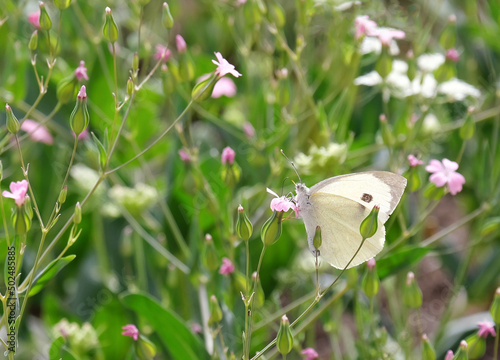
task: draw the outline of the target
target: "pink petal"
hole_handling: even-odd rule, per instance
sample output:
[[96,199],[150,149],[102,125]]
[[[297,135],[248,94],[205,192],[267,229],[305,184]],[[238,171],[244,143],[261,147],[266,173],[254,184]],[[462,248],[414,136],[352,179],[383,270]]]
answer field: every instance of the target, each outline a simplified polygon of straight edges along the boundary
[[455,171],[457,170],[459,166],[458,163],[451,161],[445,158],[442,161],[444,168],[449,171]]
[[218,98],[222,96],[233,97],[236,93],[236,86],[233,80],[229,78],[225,77],[223,77],[215,84],[211,97],[214,98]]
[[464,183],[465,183],[465,178],[461,174],[454,172],[449,175],[448,183],[448,187],[451,194],[454,195],[461,191]]
[[432,174],[429,179],[432,183],[434,183],[437,187],[441,187],[445,185],[447,181],[447,177],[442,173],[441,172],[437,172],[437,173]]
[[444,168],[441,162],[437,160],[433,159],[434,160],[431,160],[428,166],[426,166],[425,170],[432,173],[439,172],[444,170]]
[[52,136],[46,127],[39,123],[33,120],[25,119],[21,125],[21,130],[27,132],[32,140],[50,145],[52,145],[54,140]]

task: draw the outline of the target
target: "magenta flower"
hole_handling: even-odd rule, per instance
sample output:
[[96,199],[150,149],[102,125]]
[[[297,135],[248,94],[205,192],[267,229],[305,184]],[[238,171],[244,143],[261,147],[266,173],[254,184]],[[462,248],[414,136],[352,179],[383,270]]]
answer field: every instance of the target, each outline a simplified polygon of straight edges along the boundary
[[448,350],[448,352],[447,352],[445,357],[444,360],[453,360],[454,356],[453,352],[452,350]]
[[180,149],[178,152],[179,156],[184,163],[189,163],[191,161],[191,157],[184,149]]
[[220,268],[219,273],[220,274],[227,276],[234,272],[235,268],[235,267],[229,258],[224,257],[222,260],[223,263],[222,264]]
[[80,90],[77,95],[77,98],[82,100],[87,98],[86,88],[85,85],[82,85]]
[[247,121],[243,125],[243,130],[247,138],[251,138],[255,136],[255,130],[251,123]]
[[275,192],[268,188],[266,188],[266,191],[271,194],[275,196],[275,197],[271,202],[270,207],[272,211],[279,211],[286,212],[292,209],[293,209],[297,218],[298,214],[298,209],[295,203],[288,198],[284,196],[278,196]]
[[232,165],[234,161],[235,157],[235,152],[232,148],[228,146],[229,147],[225,147],[222,152],[221,159],[222,164],[224,165],[227,163],[229,163],[229,165]]
[[303,360],[311,360],[318,359],[319,357],[318,353],[312,348],[307,348],[303,350],[302,349],[301,354],[305,355],[305,359]]
[[178,34],[177,36],[176,34],[176,43],[177,51],[180,53],[182,53],[186,51],[187,47],[186,43],[182,36]]
[[74,74],[78,81],[79,81],[83,78],[88,81],[89,79],[87,73],[87,68],[85,67],[85,63],[82,59],[82,61],[80,61],[80,65],[76,68]]
[[41,124],[33,120],[25,119],[21,125],[20,129],[28,133],[31,139],[35,141],[44,143],[52,146],[54,140],[47,128]]
[[432,174],[429,179],[432,182],[438,187],[441,187],[447,184],[449,190],[452,195],[455,195],[462,190],[462,187],[465,182],[465,178],[460,174],[455,171],[459,168],[457,163],[449,160],[445,158],[441,162],[437,160],[431,160],[429,165],[425,169]]
[[367,265],[368,269],[373,270],[374,267],[375,269],[376,263],[376,262],[374,258],[372,258],[367,261]]
[[458,52],[455,48],[450,48],[452,49],[448,49],[446,53],[446,59],[450,61],[455,62],[455,63],[459,61],[460,56]]
[[36,29],[40,29],[40,20],[39,22],[40,16],[40,12],[38,11],[31,13],[28,16],[28,20]]
[[121,335],[132,337],[136,342],[139,336],[139,332],[136,326],[132,324],[129,324],[124,326],[123,325],[122,330],[124,330]]
[[225,77],[223,77],[215,84],[211,97],[214,98],[218,98],[222,96],[231,97],[233,97],[236,93],[236,86],[233,80],[229,78]]
[[416,158],[414,155],[410,154],[409,156],[408,154],[408,159],[410,166],[411,167],[415,167],[423,164],[423,161]]
[[492,322],[488,321],[483,321],[476,324],[479,326],[478,335],[480,337],[486,338],[488,335],[489,334],[490,334],[494,337],[496,337],[496,333],[495,330],[494,325]]
[[377,36],[382,44],[386,46],[390,46],[391,41],[395,38],[396,39],[401,39],[405,38],[405,32],[401,30],[392,29],[388,28],[378,28],[372,32],[372,36]]
[[368,15],[363,15],[365,16],[360,16],[356,17],[355,22],[355,38],[358,39],[365,35],[366,35],[370,36],[375,34],[375,30],[377,29],[377,25],[374,21],[370,20],[369,19]]
[[25,201],[26,194],[28,189],[28,181],[26,180],[20,180],[22,181],[15,182],[11,182],[10,187],[9,185],[10,191],[10,192],[6,191],[6,190],[2,192],[2,196],[13,199],[15,200],[15,204],[20,207],[20,206],[24,205]]
[[160,44],[159,44],[157,45],[156,46],[156,52],[154,56],[154,59],[158,61],[161,60],[166,63],[171,56],[171,51],[166,47]]
[[218,66],[216,70],[215,69],[215,73],[218,77],[222,77],[229,73],[236,77],[243,76],[239,72],[235,70],[235,66],[231,64],[225,59],[222,56],[220,52],[215,52],[216,57],[218,61],[212,60],[212,62]]

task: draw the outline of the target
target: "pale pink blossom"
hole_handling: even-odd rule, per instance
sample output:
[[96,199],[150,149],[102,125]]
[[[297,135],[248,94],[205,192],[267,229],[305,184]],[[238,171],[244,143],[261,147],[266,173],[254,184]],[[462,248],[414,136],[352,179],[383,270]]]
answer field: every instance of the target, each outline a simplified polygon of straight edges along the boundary
[[369,270],[373,270],[374,267],[375,269],[376,263],[376,262],[374,258],[372,258],[367,261],[367,266]]
[[453,360],[454,356],[454,354],[452,350],[448,350],[448,352],[447,352],[445,357],[444,360]]
[[268,188],[267,187],[266,191],[271,194],[275,196],[275,198],[271,201],[270,206],[271,210],[274,211],[279,211],[286,212],[292,209],[293,209],[297,218],[298,214],[298,209],[296,205],[293,201],[288,198],[284,196],[278,196],[275,192]]
[[476,324],[479,326],[478,335],[480,337],[486,338],[490,333],[493,337],[496,337],[495,326],[494,328],[495,324],[489,321],[483,321]]
[[232,148],[228,146],[229,147],[225,147],[222,152],[221,159],[222,164],[226,164],[227,163],[230,165],[232,165],[234,161],[235,157],[235,152]]
[[180,149],[178,152],[179,156],[183,162],[188,163],[191,161],[191,157],[184,149]]
[[372,36],[377,36],[382,45],[389,46],[392,40],[395,39],[401,39],[405,38],[405,32],[401,30],[394,29],[388,28],[376,28],[378,29],[372,31]]
[[368,15],[363,15],[365,16],[360,16],[356,17],[355,22],[355,38],[358,39],[366,35],[370,36],[374,34],[377,27],[377,24],[373,21],[369,19]]
[[445,158],[441,162],[437,160],[431,160],[429,165],[425,169],[432,174],[429,179],[432,182],[438,187],[441,187],[447,184],[449,190],[452,195],[455,195],[462,190],[463,185],[465,182],[465,178],[460,174],[455,171],[459,168],[457,163],[449,160]]
[[76,68],[74,74],[78,81],[80,81],[82,78],[88,81],[89,79],[87,73],[87,68],[85,67],[85,63],[82,59],[82,61],[80,61],[80,65]]
[[191,327],[191,332],[194,334],[202,333],[202,326],[198,323],[192,323],[190,329]]
[[78,135],[78,139],[81,140],[85,140],[89,138],[89,132],[88,128],[86,128]]
[[460,56],[458,52],[455,48],[450,48],[452,49],[448,49],[446,53],[446,59],[450,61],[455,62],[455,63],[459,61]]
[[40,29],[40,21],[39,23],[40,16],[40,12],[38,11],[31,13],[28,16],[28,20],[36,29]]
[[21,206],[24,205],[25,201],[26,194],[28,189],[28,181],[26,180],[20,180],[22,181],[15,182],[11,182],[9,188],[10,188],[10,192],[6,190],[2,192],[2,196],[9,198],[14,199],[17,206]]
[[166,63],[171,56],[171,51],[166,47],[160,44],[159,44],[157,45],[156,46],[156,52],[154,56],[154,59],[158,61],[160,60]]
[[423,164],[423,161],[418,159],[414,155],[410,154],[409,156],[408,154],[408,161],[410,165],[410,167],[415,167]]
[[215,69],[215,74],[220,77],[222,77],[229,73],[233,75],[234,77],[238,77],[242,75],[237,71],[235,70],[235,66],[231,64],[225,59],[222,56],[220,52],[215,52],[215,53],[217,60],[212,60],[213,63],[218,66],[216,70]]
[[52,136],[46,127],[39,123],[33,120],[25,119],[21,125],[20,129],[28,133],[28,134],[32,140],[50,145],[52,145],[54,140]]
[[229,258],[224,257],[222,260],[223,263],[222,264],[219,271],[219,274],[226,275],[226,276],[229,275],[234,272],[235,268],[235,267]]
[[121,335],[132,337],[136,342],[139,336],[139,332],[136,326],[132,324],[129,324],[124,326],[123,325],[122,330],[124,330]]
[[301,351],[302,356],[303,355],[305,355],[305,356],[304,360],[311,360],[318,359],[319,357],[318,353],[312,348],[307,348]]
[[182,53],[186,51],[187,47],[186,43],[182,36],[178,34],[177,36],[176,34],[176,43],[177,51],[180,53]]
[[253,126],[250,122],[249,123],[248,121],[243,124],[243,130],[247,138],[251,138],[255,136],[255,130]]
[[232,97],[236,94],[236,86],[233,80],[227,77],[223,77],[215,84],[211,97],[213,98],[217,98],[221,97],[221,96]]
[[82,100],[87,98],[86,88],[85,85],[82,85],[80,90],[77,95],[77,98]]

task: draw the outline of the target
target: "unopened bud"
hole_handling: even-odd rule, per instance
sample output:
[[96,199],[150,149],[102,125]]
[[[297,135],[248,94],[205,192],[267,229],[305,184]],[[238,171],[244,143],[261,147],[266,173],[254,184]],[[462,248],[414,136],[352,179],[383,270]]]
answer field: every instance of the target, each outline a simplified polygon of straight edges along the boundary
[[321,247],[322,243],[321,228],[318,224],[318,226],[316,226],[315,234],[313,240],[313,244],[314,248],[318,250]]
[[70,126],[72,130],[75,134],[77,136],[83,132],[88,126],[89,122],[89,115],[87,107],[87,98],[86,89],[84,85],[83,85],[80,90],[77,96],[77,99],[75,107],[70,117]]
[[33,51],[37,49],[38,41],[38,32],[36,29],[32,34],[30,38],[28,46],[31,51]]
[[58,200],[59,203],[62,204],[66,201],[67,193],[67,186],[64,186],[59,195]]
[[71,0],[54,0],[54,3],[56,7],[60,10],[63,10],[69,7],[71,2]]
[[73,74],[61,80],[60,80],[57,86],[56,95],[57,99],[61,104],[65,104],[73,100],[77,82],[77,78]]
[[373,236],[377,232],[378,226],[378,215],[380,208],[378,205],[375,205],[370,213],[362,222],[360,226],[360,233],[363,239],[367,239]]
[[436,353],[426,334],[423,334],[422,337],[423,344],[422,349],[422,359],[429,360],[436,360]]
[[276,345],[279,352],[283,355],[289,354],[293,347],[293,335],[290,328],[290,324],[288,319],[285,314],[281,319],[280,328],[279,328],[276,340]]
[[40,9],[39,26],[41,30],[47,31],[51,29],[52,27],[52,22],[46,10],[45,5],[42,1],[39,5]]
[[133,58],[132,65],[132,69],[135,71],[137,71],[139,67],[139,56],[137,52],[135,52]]
[[482,337],[479,336],[477,332],[464,339],[467,343],[467,354],[470,360],[477,359],[483,359],[483,357],[486,351],[486,339]]
[[217,299],[214,295],[212,295],[209,302],[210,316],[208,321],[208,325],[210,326],[218,323],[222,320],[223,314]]
[[77,204],[75,206],[74,216],[73,219],[73,223],[78,225],[79,224],[81,223],[82,217],[82,213],[81,206],[79,202],[77,202]]
[[215,272],[218,268],[220,263],[218,254],[214,244],[212,240],[212,236],[210,234],[206,234],[205,236],[204,251],[203,262],[208,271],[212,273]]
[[413,271],[407,274],[407,279],[403,294],[403,303],[407,306],[416,309],[420,308],[422,304],[422,293],[415,280]]
[[130,97],[132,95],[134,88],[134,83],[131,77],[130,76],[127,82],[127,93]]
[[252,235],[253,231],[253,226],[250,220],[246,214],[244,209],[240,204],[238,207],[238,216],[236,226],[236,231],[240,239],[245,240],[243,241],[248,241]]
[[367,269],[363,278],[362,283],[362,288],[368,298],[371,298],[377,295],[379,288],[380,281],[378,277],[377,271],[374,270],[376,265],[375,261],[372,257],[367,263]]
[[495,296],[490,309],[491,317],[492,315],[493,320],[496,324],[500,324],[500,287],[496,289]]
[[111,9],[107,6],[105,10],[106,16],[105,23],[103,28],[103,32],[104,38],[108,41],[112,43],[116,42],[118,38],[118,28],[116,24],[112,15]]
[[466,341],[464,340],[463,339],[460,343],[459,349],[455,355],[454,360],[469,360],[468,351],[468,345]]
[[282,211],[273,211],[271,216],[265,223],[262,227],[261,232],[261,238],[265,246],[269,246],[273,244],[278,240],[281,235],[282,227],[282,219],[284,212]]
[[164,1],[163,6],[162,22],[163,26],[167,29],[171,29],[173,27],[174,23],[174,21],[169,8],[168,4],[165,2]]
[[7,117],[6,121],[6,125],[9,132],[15,135],[20,129],[20,124],[17,118],[8,104],[5,105]]
[[208,98],[212,94],[216,81],[216,76],[214,75],[206,79],[201,81],[196,84],[193,89],[191,95],[193,100],[197,102],[200,102]]

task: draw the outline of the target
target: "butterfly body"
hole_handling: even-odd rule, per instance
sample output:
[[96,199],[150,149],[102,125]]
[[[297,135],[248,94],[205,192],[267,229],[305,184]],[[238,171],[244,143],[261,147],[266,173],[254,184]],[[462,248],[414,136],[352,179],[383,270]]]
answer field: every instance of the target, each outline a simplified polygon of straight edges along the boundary
[[375,256],[383,247],[385,240],[385,231],[384,224],[399,202],[406,185],[406,179],[398,174],[382,171],[373,171],[342,175],[324,180],[309,188],[303,183],[296,184],[296,199],[299,215],[304,221],[308,238],[309,247],[312,253],[316,254],[316,249],[313,244],[316,227],[320,225],[322,242],[319,248],[319,255],[334,267],[342,269],[347,265],[356,252],[362,240],[359,230],[360,224],[370,213],[375,205],[380,207],[377,232],[371,238],[367,239],[356,256],[347,268],[355,266]]

